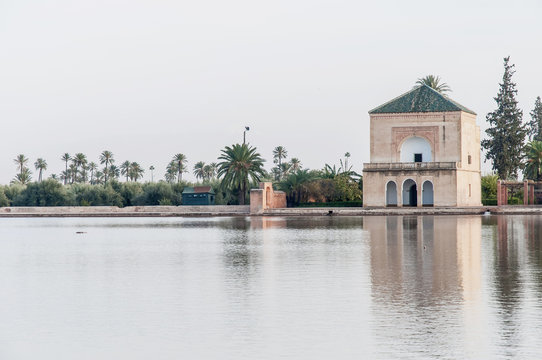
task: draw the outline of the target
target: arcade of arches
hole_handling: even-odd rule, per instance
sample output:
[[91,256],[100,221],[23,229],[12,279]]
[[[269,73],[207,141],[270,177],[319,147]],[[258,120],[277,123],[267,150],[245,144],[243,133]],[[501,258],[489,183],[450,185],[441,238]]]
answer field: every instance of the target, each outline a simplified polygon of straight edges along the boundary
[[[390,207],[394,207],[400,204],[404,207],[414,207],[418,206],[418,186],[415,180],[411,179],[407,179],[402,184],[401,192],[398,192],[396,181],[389,181],[386,186],[386,206]],[[428,180],[423,182],[421,189],[422,193],[421,198],[422,206],[434,206],[434,196],[433,183]],[[402,197],[398,197],[399,193]]]

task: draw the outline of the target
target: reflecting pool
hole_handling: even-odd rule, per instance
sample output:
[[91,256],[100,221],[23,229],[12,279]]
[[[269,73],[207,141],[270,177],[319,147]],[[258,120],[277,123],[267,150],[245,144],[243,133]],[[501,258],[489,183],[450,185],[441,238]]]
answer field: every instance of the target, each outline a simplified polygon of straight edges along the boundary
[[538,359],[542,357],[542,222],[542,216],[458,216],[374,217],[122,218],[0,219],[0,359],[351,359],[356,358],[379,359]]

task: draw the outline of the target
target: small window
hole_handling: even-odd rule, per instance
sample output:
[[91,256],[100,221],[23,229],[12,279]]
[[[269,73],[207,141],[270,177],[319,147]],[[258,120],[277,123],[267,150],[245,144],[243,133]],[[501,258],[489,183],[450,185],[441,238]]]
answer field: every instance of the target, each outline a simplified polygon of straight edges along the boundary
[[422,155],[421,153],[418,153],[414,154],[414,162],[422,162]]
[[468,164],[471,164],[472,160],[471,155],[468,155]]
[[471,197],[471,184],[469,184],[469,197]]

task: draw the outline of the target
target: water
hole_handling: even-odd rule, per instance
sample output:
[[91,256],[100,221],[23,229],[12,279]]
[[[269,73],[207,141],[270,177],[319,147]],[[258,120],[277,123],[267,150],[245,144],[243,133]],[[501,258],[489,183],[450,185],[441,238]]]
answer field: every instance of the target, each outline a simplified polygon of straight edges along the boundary
[[363,217],[267,218],[0,219],[0,359],[435,359],[541,359],[542,351],[542,216],[482,216],[456,217],[438,216],[434,217]]

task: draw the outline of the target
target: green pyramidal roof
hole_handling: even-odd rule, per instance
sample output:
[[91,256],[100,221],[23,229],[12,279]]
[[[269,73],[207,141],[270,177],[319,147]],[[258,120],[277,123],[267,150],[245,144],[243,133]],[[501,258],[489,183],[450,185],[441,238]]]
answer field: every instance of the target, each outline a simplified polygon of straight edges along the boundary
[[408,92],[374,109],[368,112],[371,114],[398,113],[429,112],[441,112],[462,111],[476,115],[475,112],[461,105],[426,85],[421,85]]

